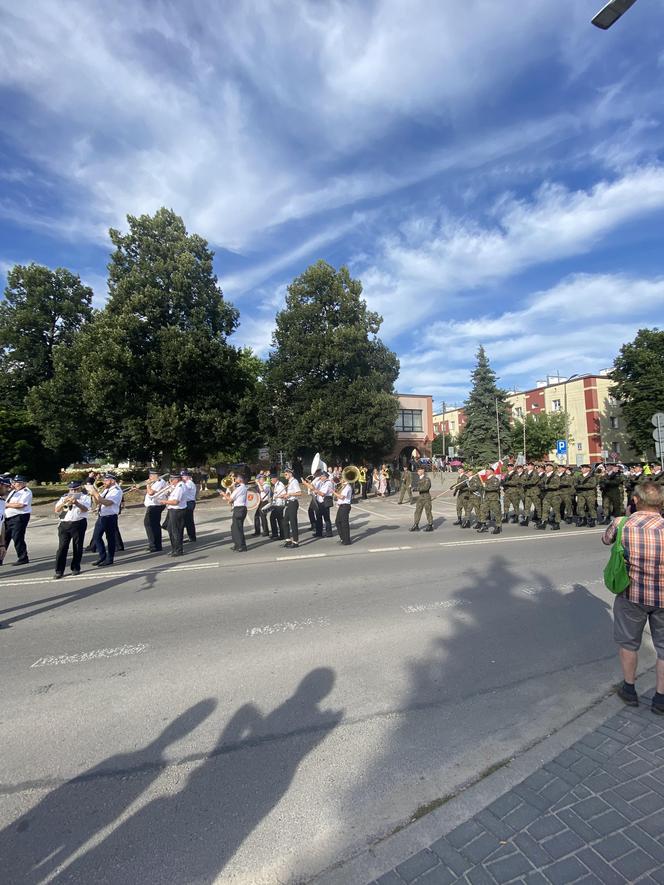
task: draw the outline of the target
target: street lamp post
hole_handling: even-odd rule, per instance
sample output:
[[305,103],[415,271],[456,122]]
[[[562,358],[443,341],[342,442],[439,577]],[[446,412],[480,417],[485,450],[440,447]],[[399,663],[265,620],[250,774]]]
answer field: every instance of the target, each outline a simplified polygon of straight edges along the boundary
[[637,0],[610,0],[591,20],[592,24],[601,29],[605,30],[611,27]]
[[569,420],[567,408],[567,385],[570,381],[580,377],[577,373],[565,379],[564,385],[564,402],[565,424],[566,457],[566,466],[569,466]]

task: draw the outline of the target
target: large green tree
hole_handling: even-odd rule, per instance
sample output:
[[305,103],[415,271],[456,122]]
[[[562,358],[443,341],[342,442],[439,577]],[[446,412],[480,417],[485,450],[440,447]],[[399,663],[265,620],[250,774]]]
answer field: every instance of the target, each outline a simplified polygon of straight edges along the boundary
[[651,453],[654,448],[651,418],[656,412],[664,412],[664,330],[654,329],[639,329],[635,340],[622,346],[616,359],[610,376],[614,383],[611,393],[620,401],[631,444],[636,451],[646,454]]
[[14,408],[22,408],[27,394],[35,386],[53,377],[55,352],[58,347],[71,345],[78,331],[92,316],[92,289],[82,284],[78,276],[63,268],[51,269],[34,263],[29,265],[16,265],[9,271],[3,300],[0,304],[0,372],[4,380],[4,396]]
[[495,461],[499,451],[498,438],[499,434],[501,455],[507,454],[509,447],[510,423],[505,391],[497,386],[495,373],[492,369],[483,346],[480,345],[477,354],[477,363],[472,375],[472,387],[467,401],[464,406],[467,421],[463,431],[460,435],[458,442],[465,460],[483,464]]
[[[526,448],[526,455],[529,460],[546,458],[556,447],[557,439],[565,439],[566,429],[566,417],[564,412],[547,413],[542,411],[539,415],[529,414],[525,416]],[[512,426],[509,441],[511,452],[523,452],[523,442],[524,424],[523,420],[517,420]]]
[[393,388],[399,369],[398,358],[377,337],[383,318],[367,309],[360,281],[352,279],[346,267],[337,270],[322,260],[311,266],[288,287],[285,309],[277,314],[272,351],[266,362],[264,380],[266,405],[262,412],[266,434],[274,446],[293,456],[308,456],[316,451],[347,460],[381,456],[393,447],[394,427],[399,407]]
[[[255,374],[242,352],[227,341],[238,324],[238,311],[224,299],[213,270],[213,254],[204,238],[188,233],[181,218],[164,207],[153,215],[129,216],[126,234],[112,228],[109,235],[115,248],[108,266],[109,300],[77,338],[72,356],[81,366],[74,395],[97,433],[97,448],[114,458],[161,458],[167,468],[174,456],[200,462],[209,452],[253,444],[257,424],[246,416],[253,406]],[[62,395],[67,373],[66,358],[63,354],[59,372],[50,385],[50,402]],[[242,412],[243,421],[236,421],[236,413]]]

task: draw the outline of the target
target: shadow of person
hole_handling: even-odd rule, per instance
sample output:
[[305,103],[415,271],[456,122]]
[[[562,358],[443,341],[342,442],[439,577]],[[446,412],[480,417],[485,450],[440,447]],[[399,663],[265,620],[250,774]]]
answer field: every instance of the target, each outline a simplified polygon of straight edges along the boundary
[[334,672],[328,668],[319,668],[310,672],[301,682],[294,695],[265,716],[254,704],[245,704],[231,718],[210,755],[193,770],[180,791],[153,799],[126,820],[104,840],[78,859],[57,877],[53,882],[104,885],[156,882],[212,883],[245,840],[286,794],[302,761],[339,723],[344,711],[319,709],[319,704],[331,691],[335,681]]
[[352,540],[355,543],[374,535],[399,529],[399,526],[394,524],[382,525],[377,526],[374,524],[362,532],[355,535]]
[[166,764],[165,752],[170,745],[180,740],[200,725],[216,709],[216,700],[206,699],[192,706],[167,726],[155,740],[140,750],[111,756],[79,776],[55,788],[40,802],[0,833],[0,857],[2,861],[2,881],[26,884],[42,882],[86,844],[92,837],[114,821],[142,794],[159,775]]

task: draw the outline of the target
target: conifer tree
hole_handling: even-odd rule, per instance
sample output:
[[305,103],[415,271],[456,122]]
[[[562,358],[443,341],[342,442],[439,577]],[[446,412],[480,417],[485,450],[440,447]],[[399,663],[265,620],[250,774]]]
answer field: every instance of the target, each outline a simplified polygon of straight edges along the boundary
[[491,368],[484,348],[480,345],[477,354],[477,363],[472,375],[472,389],[464,406],[467,422],[459,440],[459,444],[465,460],[479,465],[494,462],[499,455],[498,434],[500,434],[501,454],[506,454],[510,435],[509,411],[506,401],[506,392],[497,386],[495,373]]

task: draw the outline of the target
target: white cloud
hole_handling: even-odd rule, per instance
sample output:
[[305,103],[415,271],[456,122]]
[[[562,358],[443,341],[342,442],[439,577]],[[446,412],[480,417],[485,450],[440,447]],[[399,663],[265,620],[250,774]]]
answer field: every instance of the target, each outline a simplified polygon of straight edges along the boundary
[[572,256],[584,254],[611,232],[628,222],[664,208],[664,166],[652,166],[633,170],[616,180],[599,182],[592,189],[573,191],[557,183],[544,183],[529,201],[505,195],[494,207],[492,226],[482,226],[471,219],[443,218],[435,224],[430,220],[402,227],[400,232],[385,238],[377,258],[370,264],[353,268],[362,279],[368,303],[385,317],[384,333],[389,337],[428,317],[436,317],[450,308],[461,294],[512,276],[528,268]]

